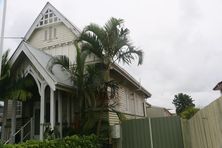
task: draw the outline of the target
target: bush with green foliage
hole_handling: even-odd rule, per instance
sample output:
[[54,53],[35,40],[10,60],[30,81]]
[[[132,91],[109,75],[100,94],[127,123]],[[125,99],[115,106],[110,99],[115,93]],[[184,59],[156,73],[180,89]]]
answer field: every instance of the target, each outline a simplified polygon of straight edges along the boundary
[[82,136],[72,135],[74,136],[66,137],[64,139],[46,140],[42,141],[32,140],[27,141],[23,143],[17,144],[8,144],[3,146],[3,148],[99,148],[101,147],[99,139],[94,135],[86,136]]
[[180,117],[184,119],[189,119],[195,115],[200,109],[198,108],[192,107],[190,107],[188,108],[181,113],[180,112]]

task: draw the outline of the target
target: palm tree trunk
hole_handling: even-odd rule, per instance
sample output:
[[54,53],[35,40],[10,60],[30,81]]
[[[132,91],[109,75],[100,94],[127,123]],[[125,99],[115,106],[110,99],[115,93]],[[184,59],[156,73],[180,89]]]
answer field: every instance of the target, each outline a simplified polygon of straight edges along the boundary
[[1,139],[2,141],[7,140],[5,138],[6,132],[5,125],[6,127],[7,121],[8,107],[8,100],[6,99],[5,98],[4,103],[3,117],[2,128]]
[[[109,82],[110,78],[110,64],[107,64],[106,68],[104,70],[104,76],[103,74],[104,81],[105,83]],[[97,126],[97,136],[99,136],[102,124],[103,114],[103,109],[99,111],[99,118]],[[106,94],[104,94],[102,101],[102,108],[105,107],[107,107],[108,106],[109,102],[108,93],[106,89]],[[107,102],[108,104],[106,104]]]
[[98,121],[96,134],[99,138],[100,132],[100,131],[102,123],[102,112],[103,114],[102,110],[100,111],[99,112],[99,119]]
[[107,82],[110,80],[110,65],[108,65],[104,72],[104,81]]

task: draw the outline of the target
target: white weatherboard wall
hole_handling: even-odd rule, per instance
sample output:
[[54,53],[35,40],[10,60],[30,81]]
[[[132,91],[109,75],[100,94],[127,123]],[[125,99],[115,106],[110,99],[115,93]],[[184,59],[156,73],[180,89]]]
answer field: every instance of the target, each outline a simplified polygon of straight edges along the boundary
[[136,91],[135,91],[131,89],[126,86],[120,85],[119,90],[119,101],[116,109],[124,113],[126,113],[140,116],[144,116],[144,108],[143,103],[144,105],[145,100],[144,96],[143,96]]
[[[61,22],[55,24],[51,24],[40,28],[36,28],[35,30],[28,41],[30,45],[31,45],[36,48],[41,49],[47,53],[53,56],[61,55],[65,55],[66,56],[70,59],[71,63],[69,64],[73,63],[75,64],[76,53],[76,49],[74,45],[74,40],[76,40],[77,36],[68,28]],[[94,54],[91,54],[87,57],[86,62],[95,62],[99,60]],[[51,39],[49,39],[49,32],[51,26]]]
[[[34,32],[30,38],[29,41],[32,46],[38,48],[44,48],[49,46],[53,46],[57,44],[65,43],[71,41],[72,41],[76,38],[74,34],[72,33],[70,29],[67,28],[64,24],[60,22],[60,23],[53,24],[45,26],[40,28],[36,28]],[[53,27],[52,32],[52,40],[45,40],[45,33],[46,29],[48,34],[49,33],[49,27]],[[54,28],[56,28],[56,38],[54,38]]]
[[[128,87],[123,85],[119,85],[119,90],[118,95],[119,95],[118,99],[118,103],[115,109],[120,112],[124,114],[124,116],[128,119],[135,119],[140,118],[145,116],[144,113],[144,105],[145,99],[142,95],[137,92],[139,91],[134,91]],[[119,124],[119,118],[115,112],[109,112],[109,117],[110,125]]]
[[[76,54],[76,50],[74,46],[73,42],[76,38],[76,37],[73,32],[62,23],[58,23],[45,26],[40,28],[36,28],[35,30],[28,41],[33,47],[41,49],[47,53],[53,56],[60,55],[66,55],[70,59],[72,63],[75,61]],[[51,39],[49,39],[49,29],[51,26]]]
[[44,49],[45,52],[53,56],[62,55],[66,55],[71,61],[73,63],[76,56],[76,50],[73,44],[69,45],[63,46],[62,47],[58,47],[50,49]]

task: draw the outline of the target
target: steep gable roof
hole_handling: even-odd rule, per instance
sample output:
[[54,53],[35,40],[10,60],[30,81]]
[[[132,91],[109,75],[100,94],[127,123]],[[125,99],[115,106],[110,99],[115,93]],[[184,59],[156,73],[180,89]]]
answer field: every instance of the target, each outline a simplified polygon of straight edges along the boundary
[[30,37],[36,28],[37,29],[39,26],[40,28],[40,24],[43,20],[42,19],[47,12],[48,14],[48,11],[51,11],[53,15],[57,18],[59,19],[55,21],[58,21],[63,22],[67,28],[68,28],[76,35],[80,34],[80,30],[73,24],[63,15],[52,5],[48,2],[47,3],[42,10],[26,34],[24,38],[25,41],[27,41]]
[[67,87],[69,88],[73,87],[73,84],[70,78],[70,74],[62,69],[62,67],[58,65],[56,65],[53,67],[52,74],[48,69],[48,64],[52,58],[52,56],[47,54],[44,52],[38,49],[32,47],[28,44],[22,41],[12,56],[10,60],[11,65],[13,66],[18,58],[21,54],[23,52],[30,61],[43,77],[50,87],[51,87],[54,91],[57,86]]

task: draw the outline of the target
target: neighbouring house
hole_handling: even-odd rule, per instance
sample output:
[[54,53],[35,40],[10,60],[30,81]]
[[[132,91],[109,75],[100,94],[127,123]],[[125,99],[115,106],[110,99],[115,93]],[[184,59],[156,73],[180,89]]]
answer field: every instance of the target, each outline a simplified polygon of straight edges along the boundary
[[222,96],[222,81],[218,83],[213,89],[214,90],[219,90]]
[[146,116],[151,118],[156,117],[164,117],[173,116],[171,115],[173,114],[168,111],[170,110],[163,107],[153,106],[147,103],[146,106]]
[[[74,45],[74,41],[80,33],[80,30],[66,18],[54,7],[49,3],[47,3],[38,16],[26,34],[23,40],[17,48],[10,60],[12,66],[12,70],[15,75],[23,74],[25,76],[30,78],[35,84],[30,90],[33,95],[31,99],[22,102],[10,101],[8,103],[8,122],[5,137],[7,139],[17,131],[19,131],[21,141],[25,139],[38,139],[43,140],[43,135],[46,127],[49,126],[53,129],[57,125],[60,132],[60,136],[62,137],[62,131],[64,126],[69,127],[75,127],[75,114],[78,109],[74,99],[71,99],[71,95],[73,87],[72,81],[70,79],[70,74],[57,65],[52,70],[52,74],[48,69],[48,63],[53,56],[60,55],[65,55],[74,62],[76,54],[76,50]],[[119,82],[118,102],[115,110],[124,114],[128,118],[140,118],[146,116],[146,107],[145,99],[149,98],[152,95],[144,88],[128,73],[122,68],[116,64],[114,64],[111,69],[111,78]],[[110,126],[119,123],[119,119],[116,112],[110,111],[106,113]],[[98,59],[93,55],[87,58],[87,62],[96,62]]]

